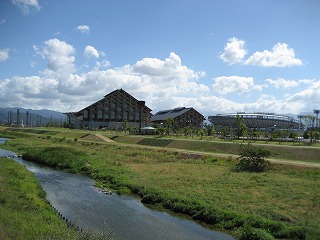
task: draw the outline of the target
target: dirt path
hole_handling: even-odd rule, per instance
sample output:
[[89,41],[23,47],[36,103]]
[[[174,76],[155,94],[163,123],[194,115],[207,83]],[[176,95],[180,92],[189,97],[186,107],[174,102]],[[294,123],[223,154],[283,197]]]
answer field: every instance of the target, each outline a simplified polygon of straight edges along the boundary
[[95,136],[107,142],[114,142],[114,141],[100,134],[95,134]]

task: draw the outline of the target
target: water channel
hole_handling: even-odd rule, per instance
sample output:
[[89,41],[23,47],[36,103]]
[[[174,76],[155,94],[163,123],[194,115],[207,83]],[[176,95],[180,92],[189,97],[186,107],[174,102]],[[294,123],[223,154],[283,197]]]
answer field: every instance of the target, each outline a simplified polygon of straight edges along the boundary
[[[53,169],[48,167],[24,160],[18,157],[12,157],[12,159],[23,165],[37,177],[46,193],[46,197],[54,207],[65,217],[81,228],[101,231],[110,232],[118,239],[131,240],[129,239],[150,240],[181,239],[185,240],[210,239],[228,240],[234,238],[226,234],[209,230],[192,221],[180,219],[163,212],[152,210],[143,205],[136,197],[117,195],[118,194],[107,195],[103,193],[97,188],[93,186],[94,182],[90,178]],[[15,153],[7,150],[0,149],[0,156],[15,156]],[[0,144],[7,140],[0,138]]]

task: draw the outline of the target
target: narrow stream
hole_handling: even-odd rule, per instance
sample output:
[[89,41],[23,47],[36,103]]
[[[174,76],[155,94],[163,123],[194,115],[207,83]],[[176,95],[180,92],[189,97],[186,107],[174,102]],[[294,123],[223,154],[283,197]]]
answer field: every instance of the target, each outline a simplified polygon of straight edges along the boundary
[[[109,195],[104,194],[97,188],[93,186],[94,182],[90,178],[53,169],[48,167],[24,160],[18,157],[12,157],[12,159],[27,167],[39,180],[46,193],[46,197],[55,208],[65,217],[81,228],[100,231],[110,232],[118,239],[131,240],[129,239],[163,240],[167,239],[174,240],[182,239],[184,240],[211,239],[228,240],[234,238],[226,234],[209,230],[194,222],[177,218],[165,213],[149,209],[142,204],[139,199],[129,196],[124,196],[115,194]],[[7,150],[0,149],[0,156],[15,156],[15,153]],[[0,145],[7,139],[0,139]]]

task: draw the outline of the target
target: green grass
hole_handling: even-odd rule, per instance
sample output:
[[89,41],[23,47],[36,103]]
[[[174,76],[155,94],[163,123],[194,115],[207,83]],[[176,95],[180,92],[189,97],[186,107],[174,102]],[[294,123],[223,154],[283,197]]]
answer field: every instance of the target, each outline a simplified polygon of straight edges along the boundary
[[168,145],[174,141],[171,139],[154,138],[145,138],[136,143],[142,145],[156,146],[160,147],[164,147]]
[[82,151],[80,151],[72,147],[66,146],[58,146],[54,147],[38,147],[30,149],[22,155],[25,160],[32,161],[59,169],[63,169],[75,173],[83,173],[90,172],[90,165],[86,159],[86,154]]
[[[180,149],[203,152],[216,153],[228,154],[233,155],[239,153],[239,145],[244,143],[241,141],[236,142],[216,141],[192,140],[188,139],[162,138],[139,137],[139,138],[132,136],[122,136],[115,139],[115,141],[119,142],[135,144],[141,144],[153,146],[157,146]],[[320,148],[316,147],[303,146],[281,145],[280,146],[277,142],[268,144],[264,143],[259,143],[259,145],[268,150],[272,153],[271,158],[288,160],[295,161],[302,161],[320,163]],[[256,143],[252,143],[253,145]]]
[[110,139],[114,139],[112,140],[123,143],[135,144],[138,143],[138,142],[143,140],[145,138],[142,136],[133,136],[135,137],[131,136],[127,135],[128,136],[117,136]]
[[0,239],[19,239],[23,240],[30,239],[78,239],[79,235],[73,230],[67,227],[66,223],[61,220],[56,212],[51,207],[45,198],[45,193],[36,179],[33,174],[20,164],[8,159],[0,158]]
[[[33,158],[46,159],[48,165],[60,163],[60,168],[64,168],[69,171],[84,172],[96,180],[100,186],[109,187],[123,193],[128,193],[132,192],[140,195],[145,203],[156,204],[176,212],[188,215],[192,218],[205,222],[215,228],[231,231],[235,236],[244,239],[249,236],[271,236],[282,239],[314,239],[319,236],[320,216],[320,173],[319,169],[306,168],[280,165],[274,166],[271,171],[260,173],[254,173],[237,171],[235,167],[237,162],[231,159],[227,160],[196,154],[189,154],[161,149],[150,150],[109,143],[71,142],[35,137],[28,141],[21,137],[14,140],[9,141],[3,146],[20,154],[33,154]],[[221,146],[211,142],[200,141],[203,145],[201,149],[207,149],[213,145],[219,150]],[[189,146],[197,145],[199,141],[188,141],[178,140],[167,145],[187,143],[192,142]],[[226,149],[236,147],[236,144],[223,143]],[[62,156],[57,155],[61,151],[70,153]]]

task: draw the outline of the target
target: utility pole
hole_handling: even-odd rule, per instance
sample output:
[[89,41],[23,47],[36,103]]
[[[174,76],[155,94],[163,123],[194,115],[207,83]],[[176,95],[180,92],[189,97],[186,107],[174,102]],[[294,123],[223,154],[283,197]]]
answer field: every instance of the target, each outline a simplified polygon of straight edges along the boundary
[[11,113],[12,112],[8,111],[8,119],[7,123],[8,121],[8,126],[12,125],[11,124],[11,122],[10,117]]
[[18,108],[17,111],[17,126],[20,126],[20,112]]
[[26,127],[29,127],[30,122],[29,117],[29,111],[27,111],[26,114]]
[[320,110],[313,110],[316,115],[316,127],[318,130],[319,126],[319,120],[318,115],[319,117]]

